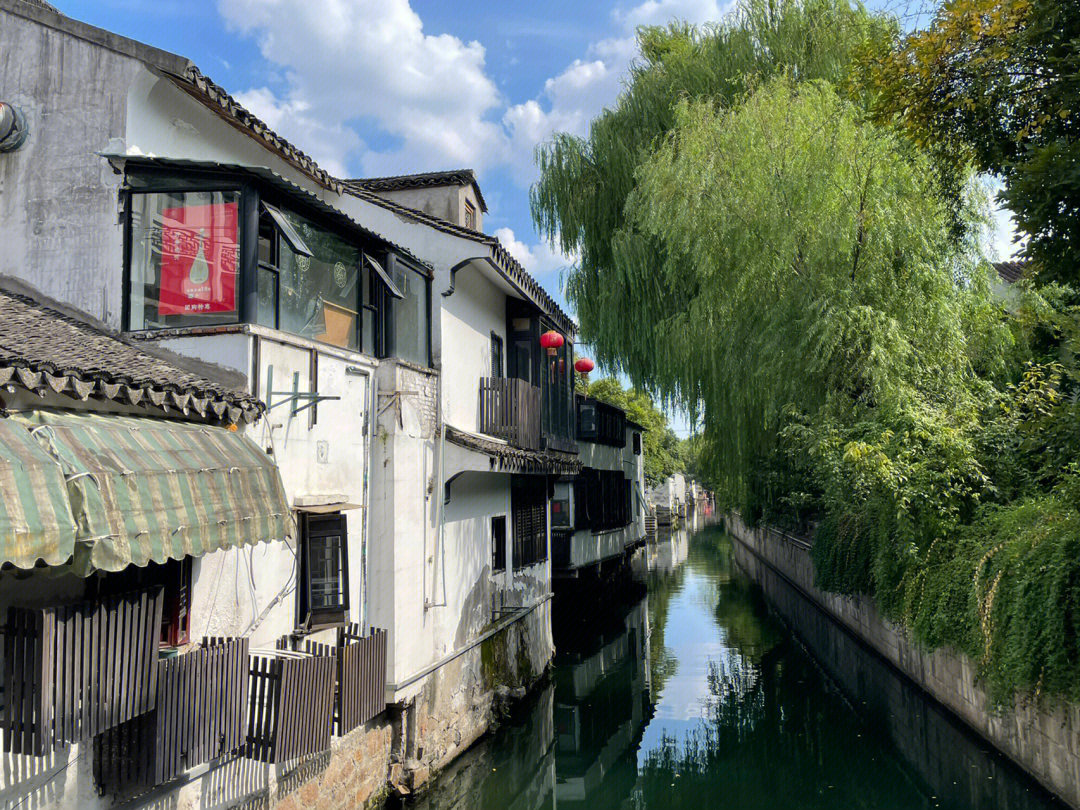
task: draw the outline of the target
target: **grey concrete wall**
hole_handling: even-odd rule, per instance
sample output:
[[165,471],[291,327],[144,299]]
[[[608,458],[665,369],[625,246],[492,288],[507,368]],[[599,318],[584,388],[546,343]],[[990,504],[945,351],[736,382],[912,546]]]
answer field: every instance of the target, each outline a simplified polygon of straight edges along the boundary
[[116,328],[121,322],[122,229],[118,209],[118,190],[122,180],[96,152],[107,148],[111,140],[124,136],[128,86],[148,69],[131,58],[72,35],[58,32],[0,8],[0,100],[11,102],[24,112],[30,130],[26,143],[14,152],[0,155],[0,220],[3,236],[0,273],[27,280],[47,294],[87,312]]
[[975,665],[965,656],[951,649],[928,650],[918,645],[904,628],[882,618],[870,597],[844,597],[817,589],[814,584],[813,565],[807,545],[769,528],[748,528],[737,516],[727,516],[725,526],[734,539],[783,576],[789,582],[963,722],[1071,806],[1080,808],[1080,705],[1041,707],[1019,699],[1013,709],[998,712],[989,707],[986,695],[977,682]]

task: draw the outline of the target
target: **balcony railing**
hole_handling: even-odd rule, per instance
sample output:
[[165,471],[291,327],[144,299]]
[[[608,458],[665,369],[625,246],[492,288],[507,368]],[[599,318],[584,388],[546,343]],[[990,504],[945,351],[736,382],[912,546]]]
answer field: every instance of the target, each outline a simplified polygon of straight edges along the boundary
[[480,386],[479,432],[503,439],[515,446],[529,450],[539,450],[541,446],[541,401],[539,388],[517,378],[481,378]]

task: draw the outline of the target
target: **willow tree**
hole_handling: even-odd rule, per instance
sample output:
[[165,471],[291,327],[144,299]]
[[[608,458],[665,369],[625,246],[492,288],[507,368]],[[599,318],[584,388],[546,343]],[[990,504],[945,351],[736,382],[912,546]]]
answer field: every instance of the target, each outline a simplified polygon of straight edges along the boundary
[[[682,309],[697,280],[691,273],[674,286],[660,284],[658,279],[638,279],[636,287],[616,271],[612,247],[612,235],[626,227],[625,209],[638,169],[660,140],[675,127],[677,103],[682,99],[707,99],[720,106],[731,105],[758,82],[787,71],[801,79],[845,80],[852,55],[893,39],[896,29],[845,0],[747,0],[720,25],[700,29],[684,25],[639,30],[641,58],[631,70],[626,90],[614,107],[595,119],[586,138],[558,134],[537,152],[541,176],[532,193],[532,210],[539,229],[566,252],[581,256],[568,280],[568,295],[577,310],[583,338],[595,344],[599,360],[607,367],[627,372],[633,382],[669,398],[697,402],[696,386],[681,390],[682,377],[671,373],[674,347],[657,344],[638,330],[655,317],[668,317]],[[658,265],[663,259],[663,244],[640,238],[635,245],[642,263]]]

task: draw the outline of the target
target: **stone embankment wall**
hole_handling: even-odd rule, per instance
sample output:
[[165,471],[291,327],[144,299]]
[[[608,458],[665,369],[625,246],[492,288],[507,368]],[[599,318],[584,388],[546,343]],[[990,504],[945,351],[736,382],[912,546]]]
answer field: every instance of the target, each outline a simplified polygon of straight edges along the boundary
[[814,586],[814,572],[808,544],[781,532],[765,528],[749,528],[736,516],[728,515],[725,526],[734,539],[759,558],[962,721],[1072,807],[1080,809],[1080,704],[1041,708],[1020,700],[1014,708],[998,712],[988,705],[985,693],[977,684],[975,665],[965,656],[950,649],[929,650],[919,646],[904,628],[884,619],[869,597],[847,597],[822,591]]

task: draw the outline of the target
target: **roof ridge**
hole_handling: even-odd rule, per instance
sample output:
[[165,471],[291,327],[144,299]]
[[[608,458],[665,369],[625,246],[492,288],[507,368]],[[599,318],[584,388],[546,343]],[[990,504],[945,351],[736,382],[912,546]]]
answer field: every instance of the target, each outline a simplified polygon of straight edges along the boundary
[[491,246],[495,258],[505,264],[509,275],[530,293],[540,300],[552,316],[563,321],[561,325],[567,333],[576,334],[577,325],[558,305],[547,291],[502,244],[499,239],[495,236],[461,226],[437,216],[387,199],[356,185],[350,180],[343,180],[345,192],[423,223],[442,231]]

